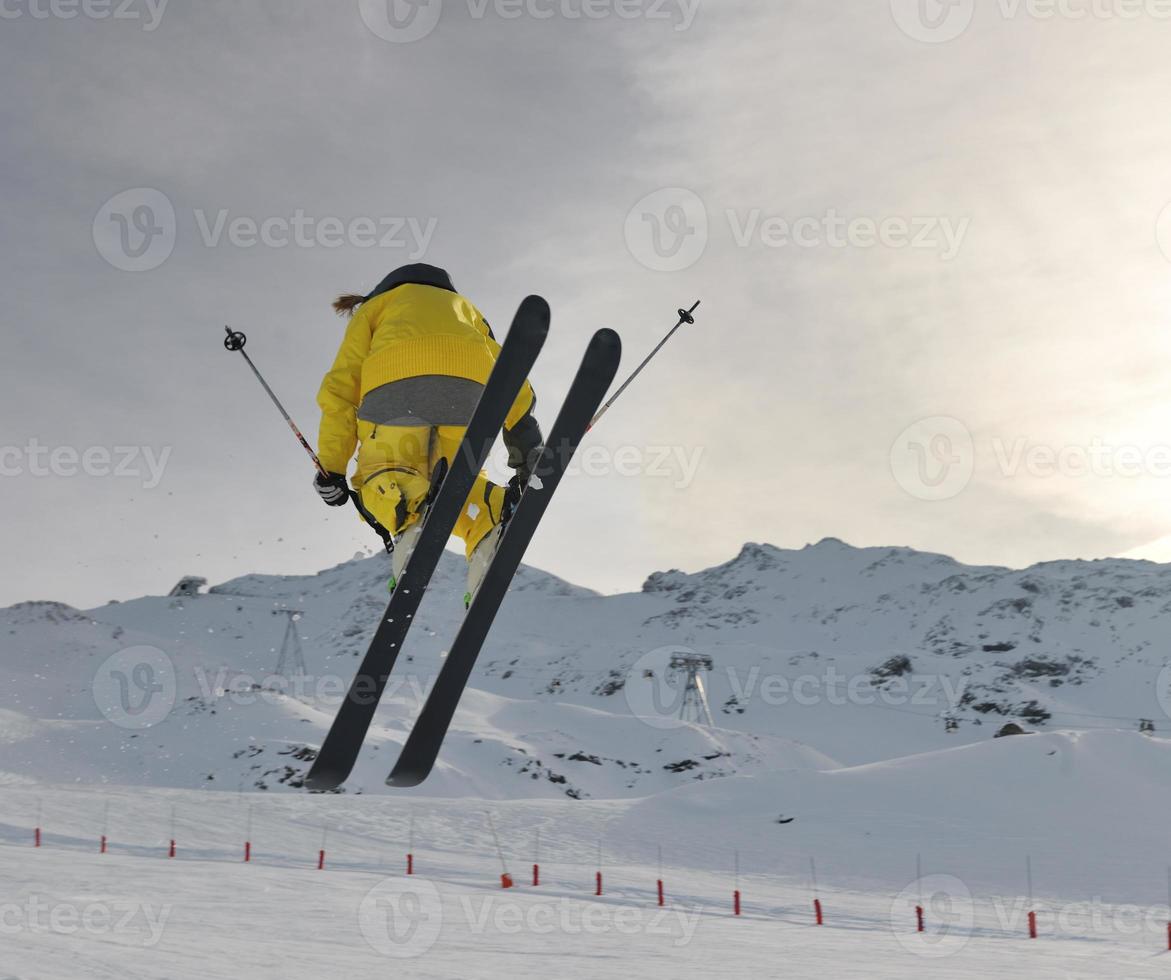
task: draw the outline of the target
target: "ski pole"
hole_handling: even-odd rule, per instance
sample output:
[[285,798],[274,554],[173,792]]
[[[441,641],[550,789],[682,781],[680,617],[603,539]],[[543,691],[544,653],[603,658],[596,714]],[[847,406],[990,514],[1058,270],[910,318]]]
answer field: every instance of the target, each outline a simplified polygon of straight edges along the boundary
[[306,452],[312,460],[319,473],[326,478],[329,474],[312,448],[252,360],[244,349],[247,341],[246,335],[241,331],[234,331],[225,325],[227,336],[223,343],[227,350],[240,353]]
[[591,429],[596,424],[651,361],[667,343],[680,327],[685,324],[693,324],[695,320],[693,314],[700,304],[698,299],[690,309],[678,309],[679,320],[675,325],[610,398],[598,411],[589,424]]
[[[229,326],[225,326],[226,336],[224,346],[228,351],[240,353],[314,464],[320,475],[327,478],[330,476],[317,455],[245,350],[247,339],[243,331],[233,331]],[[388,553],[393,550],[393,537],[366,509],[362,504],[357,493],[347,486],[347,494],[362,518],[373,528],[382,540]]]

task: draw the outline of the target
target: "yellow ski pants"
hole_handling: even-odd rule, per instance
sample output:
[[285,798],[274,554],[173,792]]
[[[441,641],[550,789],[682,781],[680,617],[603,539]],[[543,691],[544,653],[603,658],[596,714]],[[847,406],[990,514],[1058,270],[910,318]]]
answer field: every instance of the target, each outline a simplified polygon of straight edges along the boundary
[[[386,426],[358,420],[358,465],[353,484],[364,506],[379,523],[396,535],[416,522],[431,489],[432,476],[442,458],[450,465],[459,449],[464,432],[464,426]],[[493,483],[481,472],[478,476],[453,533],[463,540],[467,556],[501,519],[505,488]]]

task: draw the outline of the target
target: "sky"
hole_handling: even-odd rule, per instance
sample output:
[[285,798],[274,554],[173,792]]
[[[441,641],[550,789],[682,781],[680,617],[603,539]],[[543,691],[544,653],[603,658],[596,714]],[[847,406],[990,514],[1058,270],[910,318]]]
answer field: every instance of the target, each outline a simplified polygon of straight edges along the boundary
[[683,328],[589,438],[529,554],[529,562],[604,592],[634,589],[655,569],[699,569],[731,558],[747,540],[794,548],[830,535],[858,545],[906,545],[988,565],[1121,555],[1171,561],[1171,340],[1171,134],[1166,125],[1171,21],[1159,0],[824,0],[764,4],[727,0],[265,0],[244,5],[213,0],[5,0],[0,6],[3,355],[0,359],[0,485],[4,543],[0,603],[55,598],[81,607],[167,590],[185,573],[220,581],[250,571],[308,573],[368,551],[377,543],[350,512],[324,509],[309,485],[314,471],[240,358],[221,347],[225,323],[247,332],[249,353],[314,443],[317,388],[345,329],[328,308],[336,293],[365,290],[405,261],[440,264],[501,331],[526,293],[543,294],[553,307],[552,333],[533,377],[546,430],[592,330],[613,326],[625,340],[624,377],[698,298],[697,323]]

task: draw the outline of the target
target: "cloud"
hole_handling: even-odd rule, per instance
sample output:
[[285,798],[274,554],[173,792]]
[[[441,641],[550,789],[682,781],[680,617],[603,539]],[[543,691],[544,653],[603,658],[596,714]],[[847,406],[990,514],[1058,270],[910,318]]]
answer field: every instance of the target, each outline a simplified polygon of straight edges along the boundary
[[[890,442],[918,418],[960,418],[984,447],[995,437],[1083,445],[1099,435],[1146,445],[1158,439],[1167,272],[1155,225],[1171,194],[1156,99],[1169,71],[1157,34],[1141,21],[1092,25],[979,15],[952,41],[924,45],[901,30],[887,6],[721,3],[701,3],[693,21],[578,17],[502,17],[496,8],[448,2],[432,32],[412,43],[389,43],[367,28],[356,4],[168,4],[155,31],[113,21],[6,20],[0,39],[6,98],[0,117],[5,148],[5,378],[0,403],[9,443],[172,447],[166,473],[152,492],[95,479],[11,484],[6,524],[19,556],[0,577],[0,601],[51,595],[82,603],[165,587],[188,571],[222,579],[252,567],[304,572],[349,555],[366,538],[355,523],[319,509],[303,459],[254,383],[218,346],[224,322],[249,331],[251,350],[306,431],[316,430],[315,390],[340,336],[327,305],[334,294],[371,285],[402,258],[398,248],[204,244],[196,217],[289,221],[300,209],[317,221],[414,220],[434,230],[428,251],[500,326],[526,292],[545,293],[554,305],[554,332],[534,377],[546,426],[590,331],[605,324],[623,332],[629,370],[674,322],[676,308],[702,298],[699,323],[682,331],[591,439],[608,448],[670,446],[702,462],[688,487],[612,475],[567,482],[530,557],[562,575],[602,589],[633,586],[655,566],[693,567],[726,558],[747,538],[795,545],[830,533],[863,544],[904,541],[981,563],[1106,553],[1161,536],[1161,510],[1131,518],[1163,492],[1158,480],[1009,481],[980,466],[956,503],[908,500],[889,474]],[[123,272],[102,259],[92,229],[103,203],[132,188],[158,188],[176,209],[174,251],[153,271]],[[636,205],[667,187],[688,190],[706,211],[706,245],[669,272],[647,267],[626,234]],[[964,231],[951,250],[893,244],[888,234],[925,217]],[[822,237],[811,244],[777,243],[798,224]],[[832,244],[837,221],[853,222],[846,246]],[[886,227],[886,243],[868,244],[869,226]]]

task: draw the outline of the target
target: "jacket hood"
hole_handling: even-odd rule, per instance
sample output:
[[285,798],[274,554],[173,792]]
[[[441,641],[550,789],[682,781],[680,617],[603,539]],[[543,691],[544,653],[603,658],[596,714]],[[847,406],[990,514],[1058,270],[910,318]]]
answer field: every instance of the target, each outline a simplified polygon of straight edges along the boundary
[[364,298],[368,301],[401,285],[411,284],[431,286],[453,292],[457,292],[448,273],[443,269],[423,263],[403,265],[390,273]]

